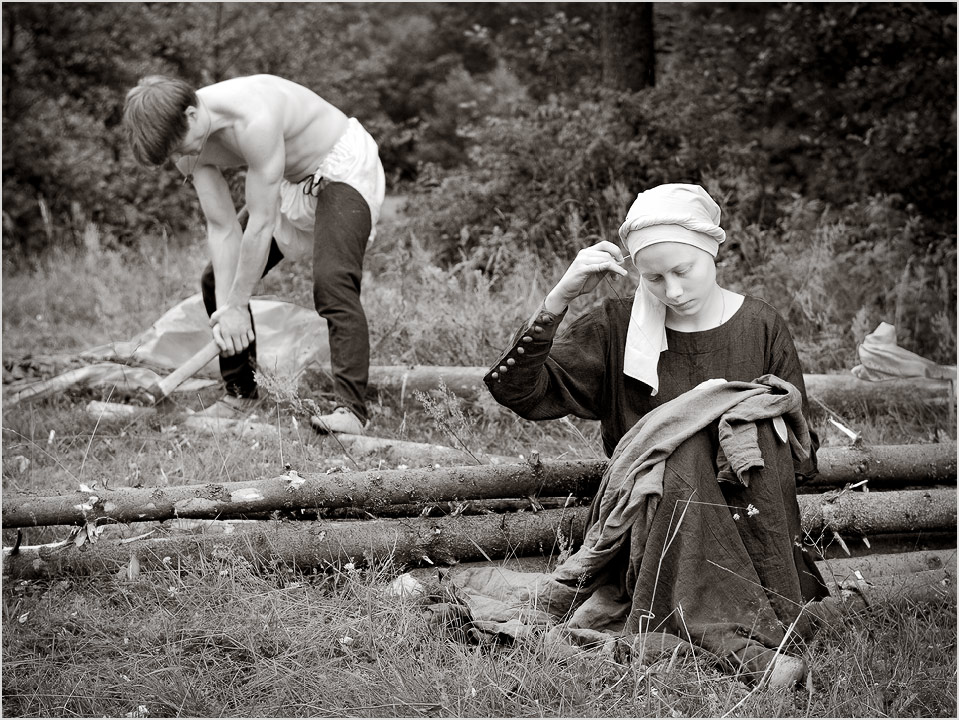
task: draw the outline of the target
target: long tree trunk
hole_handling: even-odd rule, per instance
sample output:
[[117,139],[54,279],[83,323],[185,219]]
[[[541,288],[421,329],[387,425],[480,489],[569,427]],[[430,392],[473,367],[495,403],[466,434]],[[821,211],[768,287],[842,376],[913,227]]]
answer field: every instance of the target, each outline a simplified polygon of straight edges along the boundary
[[956,491],[952,489],[930,489],[865,493],[848,492],[817,495],[805,495],[799,497],[803,528],[810,534],[831,531],[867,536],[886,533],[934,531],[955,528],[957,514]]
[[[175,536],[158,539],[152,537],[135,541],[107,540],[75,546],[71,541],[61,548],[20,549],[4,558],[4,573],[16,577],[43,574],[115,572],[135,554],[142,569],[160,569],[166,556],[189,564],[209,557],[216,546],[255,563],[275,559],[291,565],[307,568],[348,563],[391,562],[397,565],[449,564],[466,560],[555,554],[582,541],[588,508],[579,507],[535,512],[398,520],[381,520],[241,523],[232,534]],[[874,533],[906,528],[911,531],[956,528],[956,496],[953,490],[847,494],[841,497],[805,496],[800,499],[804,530],[814,536],[828,531]]]
[[915,444],[854,447],[834,447],[822,448],[818,454],[819,477],[814,479],[810,484],[819,486],[826,485],[838,486],[867,480],[871,487],[916,484],[955,484],[957,469],[957,446],[953,443],[932,443],[928,444]]
[[[929,403],[934,404],[948,404],[950,395],[955,396],[955,386],[948,380],[921,378],[892,379],[878,382],[863,381],[850,374],[807,374],[803,376],[808,395],[832,407],[840,408],[867,403],[873,405]],[[486,389],[483,379],[488,368],[482,367],[431,366],[372,366],[370,370],[370,383],[376,387],[399,389],[404,398],[414,390],[427,391],[438,389],[441,380],[449,390],[463,396],[471,396]]]
[[[922,378],[893,379],[876,382],[862,381],[851,375],[829,374],[805,374],[804,379],[810,399],[820,401],[831,408],[920,404],[947,405],[956,395],[955,385],[949,380]],[[105,369],[98,375],[85,366],[75,367],[81,359],[76,356],[54,356],[25,357],[19,364],[45,372],[61,372],[58,376],[38,381],[25,380],[8,384],[4,389],[4,406],[11,405],[23,400],[42,397],[74,387],[92,383],[96,374],[96,382],[118,383],[120,387],[128,387],[130,391],[150,385],[143,368],[125,367],[116,372],[127,374],[113,379]],[[438,390],[442,385],[458,396],[471,397],[487,392],[483,380],[488,368],[475,366],[370,366],[370,383],[373,387],[398,391],[400,401],[405,403],[415,390],[426,392]],[[303,382],[319,388],[330,387],[328,374],[309,372]],[[192,392],[212,383],[209,379],[195,378],[179,389]],[[15,368],[19,363],[11,361]]]
[[[2,511],[3,528],[86,523],[92,520],[124,522],[186,518],[233,517],[262,512],[361,507],[373,513],[388,506],[455,501],[557,496],[592,497],[606,468],[606,460],[527,463],[354,472],[289,474],[250,482],[139,488],[101,489],[51,497],[42,497],[5,493]],[[866,450],[823,448],[820,459],[825,473],[835,472],[841,485],[853,480],[868,480],[873,472],[887,480],[894,477],[905,483],[933,478],[955,482],[956,452],[954,445],[930,445],[922,446],[880,446]]]
[[38,525],[81,524],[95,519],[126,522],[180,518],[215,518],[278,510],[361,507],[375,514],[380,508],[402,504],[544,496],[591,496],[595,491],[606,462],[591,461],[438,468],[429,469],[293,474],[245,483],[227,483],[149,488],[121,488],[46,498],[4,494],[3,511],[3,528]]
[[603,3],[600,28],[603,81],[606,86],[618,90],[638,91],[655,85],[655,58],[653,2],[631,2],[627,3]]
[[570,538],[582,538],[585,507],[571,510],[548,510],[540,512],[429,519],[302,522],[298,523],[265,522],[239,525],[234,533],[227,535],[173,535],[160,539],[152,537],[132,542],[104,540],[77,548],[72,542],[61,549],[26,549],[4,557],[4,574],[14,577],[30,577],[40,575],[116,573],[135,553],[141,570],[165,569],[164,558],[169,558],[181,566],[189,566],[210,558],[215,547],[219,555],[230,554],[256,564],[273,559],[301,568],[321,568],[348,563],[392,562],[396,565],[454,564],[459,561],[559,553]]

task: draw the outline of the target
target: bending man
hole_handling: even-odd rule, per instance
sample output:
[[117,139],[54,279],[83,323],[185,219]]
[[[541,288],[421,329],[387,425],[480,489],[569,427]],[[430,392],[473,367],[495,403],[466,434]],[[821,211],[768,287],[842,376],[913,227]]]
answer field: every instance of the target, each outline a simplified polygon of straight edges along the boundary
[[[368,242],[372,240],[385,191],[385,179],[376,143],[360,124],[304,86],[269,74],[230,79],[195,90],[182,80],[161,76],[146,77],[127,94],[124,121],[135,156],[141,163],[159,165],[171,158],[195,188],[206,222],[211,261],[201,276],[203,296],[215,339],[221,350],[220,365],[227,396],[203,412],[220,417],[242,417],[257,400],[255,333],[248,303],[258,280],[285,257],[295,261],[312,258],[314,306],[328,324],[336,407],[331,414],[312,417],[313,424],[319,431],[360,433],[369,425],[365,398],[369,367],[369,330],[360,298],[363,259]],[[246,167],[245,198],[250,218],[242,229],[222,168]]]

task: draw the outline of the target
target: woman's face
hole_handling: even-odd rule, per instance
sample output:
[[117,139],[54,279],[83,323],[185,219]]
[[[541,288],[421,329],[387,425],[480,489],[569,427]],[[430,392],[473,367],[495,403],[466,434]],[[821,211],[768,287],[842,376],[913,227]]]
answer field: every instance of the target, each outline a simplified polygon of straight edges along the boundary
[[680,316],[688,317],[698,314],[712,298],[716,288],[716,268],[713,256],[705,251],[691,245],[675,242],[663,242],[647,246],[634,254],[633,259],[647,287],[654,296],[666,305],[670,311]]

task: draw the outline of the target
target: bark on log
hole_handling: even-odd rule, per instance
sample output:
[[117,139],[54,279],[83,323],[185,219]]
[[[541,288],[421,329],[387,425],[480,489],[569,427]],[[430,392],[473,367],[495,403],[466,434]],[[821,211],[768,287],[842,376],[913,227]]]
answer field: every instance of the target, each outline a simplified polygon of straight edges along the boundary
[[916,533],[898,532],[867,536],[849,536],[844,538],[841,545],[834,537],[832,542],[825,542],[820,547],[826,559],[852,559],[868,557],[879,554],[899,554],[923,551],[952,550],[956,549],[956,527],[946,529]]
[[930,603],[956,600],[956,577],[953,570],[940,569],[878,577],[871,581],[841,587],[829,586],[831,596],[806,606],[807,611],[819,624],[829,624],[833,622],[842,622],[850,613],[862,611],[873,605],[906,600],[915,603]]
[[[476,451],[468,451],[441,445],[414,442],[378,437],[344,434],[336,434],[335,439],[330,439],[331,445],[343,445],[343,450],[355,459],[374,456],[396,463],[410,462],[420,465],[434,464],[455,465],[483,465],[516,463],[520,461],[517,457],[488,454]],[[267,439],[276,438],[277,427],[268,423],[219,419],[195,415],[187,418],[182,425],[207,433],[215,434],[226,432],[244,437]]]
[[868,480],[870,486],[882,486],[912,484],[956,484],[957,462],[957,446],[953,443],[934,443],[930,444],[917,444],[872,446],[860,448],[848,447],[834,447],[822,448],[818,453],[819,476],[807,484],[813,486],[838,486]]
[[[951,395],[955,397],[956,390],[951,381],[925,378],[905,378],[875,382],[863,381],[850,374],[808,374],[803,375],[808,395],[817,398],[830,407],[839,407],[863,401],[875,404],[928,402],[934,404],[947,404]],[[459,395],[468,396],[485,391],[484,377],[487,367],[428,366],[372,366],[370,370],[370,384],[378,387],[400,389],[402,396],[416,390],[427,392],[437,389],[441,378],[448,389]]]
[[458,561],[559,553],[569,538],[582,538],[585,507],[571,510],[547,510],[542,512],[431,519],[345,521],[326,521],[295,523],[262,522],[240,527],[231,535],[205,535],[175,536],[159,539],[150,538],[124,543],[101,540],[94,545],[86,544],[78,548],[74,544],[52,551],[24,551],[4,556],[3,574],[16,578],[63,575],[114,574],[136,554],[141,571],[164,569],[163,557],[175,558],[182,567],[209,558],[218,547],[257,565],[275,559],[289,565],[305,568],[324,567],[349,563],[392,562],[398,565],[452,564]]
[[803,528],[811,533],[832,531],[865,536],[878,535],[886,533],[933,531],[955,528],[957,516],[956,492],[952,488],[866,493],[847,492],[800,496],[799,501]]
[[956,569],[957,553],[955,548],[937,550],[868,555],[854,558],[840,558],[822,561],[817,563],[824,577],[829,581],[841,583],[850,578],[872,580],[881,577],[944,569]]
[[[533,497],[524,499],[464,500],[382,506],[374,513],[363,507],[347,507],[331,509],[302,509],[295,511],[274,511],[242,514],[244,520],[295,520],[299,521],[324,520],[436,517],[447,517],[451,516],[534,511],[550,508],[576,507],[588,504],[588,498],[551,497]],[[207,520],[197,520],[189,522],[212,522]]]
[[[5,549],[4,574],[15,578],[75,574],[115,574],[135,554],[143,571],[163,568],[163,557],[175,558],[183,566],[211,558],[215,548],[257,564],[274,560],[300,568],[323,567],[348,563],[392,562],[395,566],[414,566],[554,554],[582,540],[587,507],[526,513],[431,519],[294,522],[262,522],[237,524],[231,534],[176,535],[168,537],[101,541],[78,548],[71,543],[60,549],[30,548],[9,556]],[[877,573],[868,580],[874,594],[902,592],[908,573],[885,576]],[[933,584],[933,596],[949,589],[954,593],[954,567],[924,571],[940,573]],[[877,492],[863,497],[875,499]]]
[[910,405],[919,402],[935,405],[948,405],[950,399],[955,400],[956,390],[955,384],[948,380],[925,378],[911,378],[893,379],[873,382],[860,380],[852,375],[816,374],[805,374],[804,378],[808,396],[819,400],[829,407],[854,406],[864,404],[879,406],[894,405]]
[[[801,490],[843,485],[868,480],[871,487],[887,487],[909,485],[956,484],[957,464],[957,446],[953,443],[924,444],[888,445],[857,447],[829,447],[821,449],[818,456],[820,475],[807,483]],[[337,434],[337,441],[355,458],[375,456],[392,463],[411,463],[422,466],[430,464],[505,464],[521,462],[518,457],[464,451],[446,446],[358,435]],[[272,424],[191,416],[185,420],[184,425],[207,433],[229,432],[234,435],[270,439],[276,436],[276,427]],[[93,418],[103,421],[112,419],[124,421],[151,416],[155,409],[91,401],[86,409]]]
[[[182,517],[195,518],[230,517],[281,510],[348,507],[366,507],[375,513],[380,508],[401,504],[546,496],[590,497],[595,493],[606,466],[605,460],[529,463],[462,467],[290,475],[244,483],[217,483],[157,488],[123,488],[51,497],[6,493],[2,510],[3,528],[85,523],[92,518],[124,522]],[[844,483],[849,479],[867,479],[875,475],[888,479],[897,476],[938,478],[951,473],[955,483],[955,445],[879,446],[862,451],[827,447],[820,452],[820,464]],[[906,459],[902,464],[896,459],[902,454]]]
[[91,520],[126,522],[183,518],[212,518],[262,512],[319,508],[364,507],[375,513],[380,508],[403,504],[536,496],[589,496],[595,492],[605,461],[580,461],[506,465],[310,474],[301,475],[290,473],[269,479],[245,483],[223,483],[155,488],[121,488],[53,497],[5,494],[2,511],[3,528],[49,525],[81,524]]

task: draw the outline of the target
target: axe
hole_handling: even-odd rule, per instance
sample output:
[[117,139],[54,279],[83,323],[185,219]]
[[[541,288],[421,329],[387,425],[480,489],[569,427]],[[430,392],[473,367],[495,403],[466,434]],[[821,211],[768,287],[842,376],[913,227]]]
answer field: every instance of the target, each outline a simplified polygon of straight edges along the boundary
[[219,355],[219,349],[215,341],[211,340],[170,374],[151,387],[148,391],[156,398],[155,405],[159,406],[168,400],[170,394],[176,390],[180,385],[194,375],[211,361]]
[[155,399],[153,406],[148,407],[96,401],[91,401],[86,408],[88,414],[100,420],[113,421],[133,420],[167,410],[171,404],[170,395],[183,383],[219,355],[219,347],[211,340],[171,373],[148,389]]

